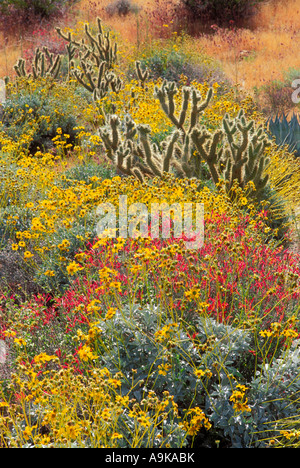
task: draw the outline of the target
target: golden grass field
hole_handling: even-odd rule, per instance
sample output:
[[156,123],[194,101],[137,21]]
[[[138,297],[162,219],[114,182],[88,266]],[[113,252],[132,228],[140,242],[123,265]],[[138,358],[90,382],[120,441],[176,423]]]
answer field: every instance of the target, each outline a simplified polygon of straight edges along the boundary
[[[255,86],[260,86],[271,80],[282,78],[282,73],[290,68],[297,68],[299,64],[300,18],[300,6],[298,0],[271,0],[263,5],[258,13],[251,21],[248,28],[239,29],[237,33],[221,29],[211,36],[194,37],[190,39],[194,50],[205,51],[208,55],[212,56],[221,62],[225,72],[233,81],[237,81],[249,91]],[[149,11],[155,8],[155,0],[135,0],[135,4],[141,7],[139,14],[133,14],[121,18],[117,15],[110,18],[106,18],[106,22],[126,40],[133,43],[138,40],[149,41],[149,28],[146,27],[143,14],[146,9]],[[33,46],[30,35],[19,32],[10,37],[5,31],[1,33],[0,45],[0,77],[10,74],[13,66],[24,50]],[[101,14],[101,9],[112,2],[108,0],[82,0],[75,3],[72,13],[66,18],[61,18],[58,23],[72,26],[78,22],[93,21],[97,14]]]

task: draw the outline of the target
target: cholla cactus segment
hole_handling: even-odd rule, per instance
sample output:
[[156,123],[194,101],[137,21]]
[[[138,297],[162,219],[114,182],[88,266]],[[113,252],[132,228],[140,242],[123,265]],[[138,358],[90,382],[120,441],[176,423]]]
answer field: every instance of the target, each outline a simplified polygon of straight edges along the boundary
[[149,72],[147,69],[144,71],[142,71],[141,66],[140,60],[135,62],[136,67],[136,71],[138,79],[142,87],[144,88],[145,84],[149,77]]
[[47,47],[43,47],[42,51],[38,48],[36,49],[34,58],[31,65],[31,73],[27,73],[26,68],[26,62],[24,59],[20,58],[14,68],[16,72],[19,77],[32,77],[35,79],[40,78],[44,78],[49,77],[53,79],[57,79],[61,68],[61,56],[51,53]]
[[[213,89],[210,88],[204,100],[195,88],[187,87],[183,87],[182,92],[183,96],[181,109],[180,110],[178,116],[176,116],[175,109],[175,95],[179,92],[175,82],[169,82],[164,80],[161,87],[155,87],[155,95],[159,100],[162,108],[166,115],[176,127],[176,128],[181,130],[185,135],[187,131],[190,132],[197,124],[200,115],[208,106],[213,96]],[[190,107],[190,113],[189,126],[188,130],[185,127],[189,105]]]
[[116,116],[111,116],[107,126],[99,130],[100,136],[105,146],[107,157],[115,163],[117,167],[123,174],[137,176],[141,181],[148,177],[162,176],[164,172],[171,172],[175,151],[176,144],[180,137],[180,132],[176,131],[170,136],[166,142],[163,152],[159,150],[158,146],[152,143],[149,137],[151,130],[149,126],[145,125],[136,125],[128,116],[125,120],[125,129],[121,132],[121,120]]
[[[117,60],[117,43],[112,44],[112,40],[109,32],[104,33],[103,29],[101,19],[97,18],[97,32],[94,36],[88,24],[84,26],[85,36],[81,42],[74,40],[72,35],[69,31],[66,35],[60,28],[56,28],[59,35],[69,43],[66,45],[69,61],[69,75],[73,74],[79,83],[92,93],[95,101],[100,100],[107,95],[110,89],[114,92],[118,93],[122,87],[123,84],[120,78],[116,76],[112,69]],[[76,68],[76,59],[78,63]]]
[[200,180],[203,173],[203,163],[207,164],[213,181],[217,187],[220,180],[225,180],[229,193],[236,183],[244,189],[252,180],[253,186],[253,194],[258,197],[268,183],[268,176],[264,173],[270,161],[265,156],[266,150],[270,142],[261,125],[257,129],[253,120],[247,121],[243,110],[232,120],[227,114],[223,119],[222,128],[212,131],[199,123],[199,118],[208,106],[214,94],[211,88],[203,98],[193,87],[182,87],[182,101],[180,109],[176,111],[176,96],[178,89],[176,83],[164,81],[161,86],[155,88],[155,95],[159,100],[163,110],[176,129],[163,143],[160,148],[151,142],[150,127],[146,125],[140,125],[136,126],[130,118],[125,119],[125,131],[121,132],[120,120],[111,117],[108,128],[101,130],[100,133],[110,159],[117,163],[118,169],[126,174],[134,175],[141,180],[147,177],[161,176],[165,173],[175,172],[179,176]]

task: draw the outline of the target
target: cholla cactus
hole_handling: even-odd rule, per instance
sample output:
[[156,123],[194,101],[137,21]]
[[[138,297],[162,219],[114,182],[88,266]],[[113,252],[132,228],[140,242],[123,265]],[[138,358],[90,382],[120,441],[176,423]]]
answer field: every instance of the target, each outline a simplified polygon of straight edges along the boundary
[[143,89],[145,87],[145,83],[149,77],[149,72],[147,69],[144,71],[142,71],[141,66],[140,60],[135,62],[136,67],[136,71],[138,79]]
[[[112,69],[117,60],[117,44],[112,44],[109,32],[104,33],[102,26],[101,19],[97,17],[98,34],[94,37],[88,25],[85,25],[85,37],[80,42],[73,39],[71,32],[64,34],[60,28],[56,28],[59,35],[68,42],[67,50],[69,61],[69,75],[73,74],[79,83],[85,87],[89,91],[93,93],[93,97],[95,101],[103,98],[108,92],[110,88],[116,93],[122,88],[122,80],[113,73]],[[75,59],[77,56],[79,63],[77,69],[75,65]]]
[[40,78],[50,77],[54,79],[58,78],[59,73],[61,68],[61,56],[52,54],[47,47],[43,47],[41,51],[38,47],[35,52],[35,56],[31,65],[32,70],[31,74],[26,72],[26,62],[24,59],[20,58],[14,68],[16,72],[19,77],[32,77],[35,79]]
[[122,81],[112,72],[108,72],[106,69],[106,62],[101,62],[96,75],[92,65],[88,62],[81,61],[79,69],[75,69],[73,72],[78,82],[84,86],[87,90],[93,93],[93,99],[96,101],[102,99],[108,92],[110,87],[116,93],[121,89],[122,85]]
[[161,88],[155,87],[155,95],[159,100],[162,108],[166,115],[177,128],[182,131],[184,137],[187,133],[185,126],[189,104],[191,104],[190,117],[190,121],[188,131],[189,132],[193,129],[198,122],[199,116],[208,106],[213,96],[213,91],[211,87],[203,101],[201,96],[197,91],[197,90],[191,87],[183,87],[182,94],[183,92],[182,105],[178,118],[175,115],[175,104],[174,97],[179,92],[175,82],[169,82],[164,80]]
[[265,150],[270,143],[261,126],[255,130],[254,121],[247,122],[242,109],[235,120],[231,120],[227,114],[223,120],[223,129],[218,130],[212,134],[204,128],[194,128],[191,133],[191,138],[200,156],[208,164],[213,181],[217,184],[220,179],[224,179],[229,190],[233,187],[235,180],[243,189],[250,181],[254,182],[257,197],[266,186],[268,182],[268,175],[264,175],[264,171],[269,163],[269,159],[265,157]]
[[229,192],[236,182],[244,189],[251,180],[253,184],[253,191],[258,198],[267,185],[268,181],[268,176],[264,174],[269,161],[265,156],[265,150],[270,143],[268,138],[265,134],[262,126],[255,128],[254,121],[247,122],[243,110],[232,121],[227,114],[224,118],[222,128],[212,132],[199,123],[199,118],[211,101],[213,94],[213,89],[209,90],[204,98],[192,87],[183,87],[181,108],[176,112],[175,96],[179,92],[175,83],[164,81],[161,88],[155,88],[155,95],[159,99],[162,109],[175,127],[175,130],[163,144],[161,150],[156,144],[150,143],[150,126],[140,125],[136,126],[128,116],[125,121],[125,130],[121,132],[121,122],[115,115],[111,118],[108,125],[99,132],[106,148],[108,157],[116,164],[119,170],[128,175],[134,175],[143,181],[147,177],[162,176],[164,172],[175,172],[183,177],[201,179],[204,161],[207,165],[216,186],[220,180],[225,180]]
[[98,68],[102,62],[105,61],[110,70],[117,61],[117,43],[111,44],[110,32],[104,33],[103,29],[101,19],[97,17],[97,22],[98,32],[96,37],[93,36],[91,32],[88,24],[85,24],[85,30],[86,38],[83,38],[80,42],[73,39],[72,35],[69,31],[66,35],[61,30],[61,28],[56,28],[56,30],[60,36],[70,44],[72,43],[77,49],[79,52],[82,60],[90,59]]
[[[212,97],[212,90],[210,89],[205,99],[200,96],[194,88],[184,87],[183,92],[183,102],[179,117],[176,117],[174,97],[178,90],[175,84],[164,81],[161,88],[156,87],[155,92],[165,113],[177,128],[164,143],[161,149],[150,141],[150,127],[146,125],[140,125],[136,126],[129,116],[125,120],[125,132],[120,132],[121,122],[116,116],[110,118],[108,126],[100,130],[100,135],[106,148],[108,157],[115,163],[120,171],[128,175],[134,175],[143,181],[147,177],[163,176],[163,172],[171,172],[175,171],[185,177],[195,177],[200,178],[200,161],[191,157],[191,144],[190,131],[197,123],[199,116],[208,105]],[[188,110],[190,114],[188,128],[186,128]]]
[[127,175],[133,175],[143,182],[146,176],[151,177],[158,176],[162,177],[164,172],[170,172],[170,166],[174,151],[175,145],[180,136],[179,131],[174,132],[165,145],[163,152],[160,152],[157,145],[151,143],[149,137],[151,130],[149,126],[145,125],[136,125],[128,115],[125,120],[125,128],[122,136],[120,129],[121,121],[117,116],[110,116],[109,128],[100,129],[100,135],[107,151],[107,155],[114,163],[121,172]]

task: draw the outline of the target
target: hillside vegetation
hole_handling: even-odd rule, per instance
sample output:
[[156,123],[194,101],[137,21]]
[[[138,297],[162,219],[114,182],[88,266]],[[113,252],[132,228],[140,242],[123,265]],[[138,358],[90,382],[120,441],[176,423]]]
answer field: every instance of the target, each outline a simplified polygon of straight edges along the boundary
[[249,2],[226,2],[214,0],[203,10],[203,2],[149,0],[81,1],[19,1],[8,0],[1,6],[0,73],[1,82],[0,131],[0,448],[239,448],[298,447],[300,434],[299,375],[300,277],[299,239],[300,171],[300,133],[298,91],[300,84],[300,68],[297,61],[300,19],[296,0]]

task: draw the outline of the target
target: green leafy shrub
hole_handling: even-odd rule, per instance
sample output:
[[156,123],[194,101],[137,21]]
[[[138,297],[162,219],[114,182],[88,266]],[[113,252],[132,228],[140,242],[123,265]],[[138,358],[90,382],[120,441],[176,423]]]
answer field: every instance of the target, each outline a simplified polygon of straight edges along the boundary
[[[38,148],[48,151],[53,145],[52,139],[57,135],[57,131],[60,127],[62,134],[69,134],[68,143],[74,144],[78,130],[74,130],[78,124],[77,115],[78,111],[75,106],[74,97],[77,92],[71,94],[70,88],[65,87],[65,93],[63,101],[60,94],[63,90],[56,89],[44,80],[41,80],[32,88],[25,86],[11,92],[3,107],[3,112],[1,126],[1,130],[15,141],[24,141],[24,147],[28,148],[30,152],[34,153]],[[76,104],[78,104],[81,98],[79,95]]]
[[283,350],[282,355],[271,363],[263,365],[247,386],[247,399],[252,412],[245,412],[236,414],[230,401],[233,390],[228,381],[223,380],[209,396],[209,403],[206,409],[211,409],[212,413],[211,419],[215,426],[223,430],[225,435],[231,438],[233,448],[258,447],[262,448],[268,446],[268,440],[277,435],[277,421],[292,417],[299,412],[299,400],[297,396],[300,390],[299,371],[299,347],[296,343],[289,351]]
[[146,57],[141,59],[141,65],[143,69],[147,68],[149,70],[151,78],[154,80],[161,78],[178,83],[180,81],[182,74],[187,80],[187,84],[190,84],[194,80],[201,83],[207,82],[212,84],[216,82],[228,84],[228,80],[224,73],[219,66],[210,59],[205,57],[198,63],[192,59],[183,51],[168,47],[166,48],[152,49],[149,56],[146,51]]

